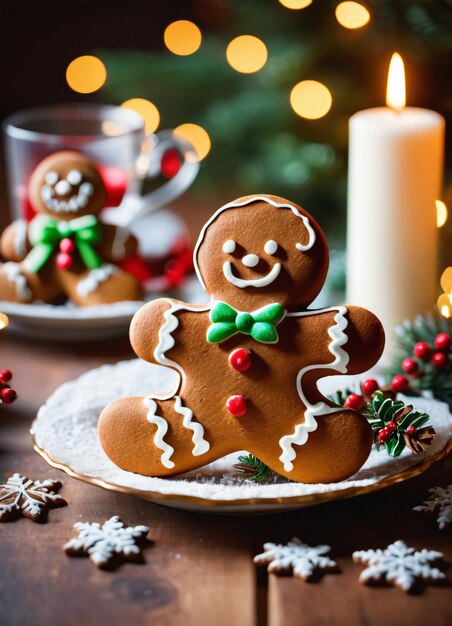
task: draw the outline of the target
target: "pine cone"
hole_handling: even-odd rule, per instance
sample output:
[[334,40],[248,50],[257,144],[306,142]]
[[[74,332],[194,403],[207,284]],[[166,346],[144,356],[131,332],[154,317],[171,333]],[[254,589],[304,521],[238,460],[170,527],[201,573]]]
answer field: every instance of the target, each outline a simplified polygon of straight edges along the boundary
[[422,452],[429,446],[430,446],[436,436],[436,432],[433,427],[425,427],[420,429],[416,432],[412,434],[404,433],[403,436],[407,447],[414,453],[418,453]]

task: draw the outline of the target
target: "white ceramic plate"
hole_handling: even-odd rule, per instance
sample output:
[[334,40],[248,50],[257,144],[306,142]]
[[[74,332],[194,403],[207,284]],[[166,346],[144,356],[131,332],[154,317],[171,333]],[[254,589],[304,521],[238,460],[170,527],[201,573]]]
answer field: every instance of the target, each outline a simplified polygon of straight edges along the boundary
[[[426,452],[414,456],[406,449],[398,459],[389,458],[385,452],[373,450],[367,462],[355,475],[340,483],[311,485],[292,482],[274,474],[266,483],[256,483],[240,475],[233,467],[238,455],[231,455],[198,470],[173,478],[149,478],[121,470],[110,461],[101,448],[97,433],[98,417],[103,407],[118,397],[144,395],[174,388],[177,373],[136,359],[94,369],[57,389],[40,410],[32,428],[35,448],[50,464],[77,478],[108,489],[138,496],[157,503],[178,508],[210,513],[266,513],[303,507],[335,499],[354,496],[382,488],[417,475],[448,452],[452,438],[452,419],[446,404],[428,399],[416,399],[416,406],[430,414],[432,423],[437,432],[437,437]],[[339,376],[322,380],[319,386],[325,394],[352,384],[356,377]]]

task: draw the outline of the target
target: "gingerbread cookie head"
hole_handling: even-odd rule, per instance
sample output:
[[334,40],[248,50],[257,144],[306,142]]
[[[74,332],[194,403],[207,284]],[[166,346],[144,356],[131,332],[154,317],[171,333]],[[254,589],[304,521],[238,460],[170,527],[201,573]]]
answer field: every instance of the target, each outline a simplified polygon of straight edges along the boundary
[[105,207],[106,199],[106,190],[101,177],[95,165],[83,155],[76,152],[63,151],[53,154],[45,158],[36,168],[31,176],[29,189],[30,201],[37,212],[46,214],[61,220],[66,220],[85,215],[97,215]]
[[241,309],[248,310],[273,302],[278,302],[289,311],[307,307],[322,289],[328,268],[329,256],[327,242],[321,229],[311,216],[298,206],[279,197],[263,194],[244,197],[221,207],[205,225],[197,242],[194,255],[195,267],[198,277],[206,291],[215,300],[223,300]]

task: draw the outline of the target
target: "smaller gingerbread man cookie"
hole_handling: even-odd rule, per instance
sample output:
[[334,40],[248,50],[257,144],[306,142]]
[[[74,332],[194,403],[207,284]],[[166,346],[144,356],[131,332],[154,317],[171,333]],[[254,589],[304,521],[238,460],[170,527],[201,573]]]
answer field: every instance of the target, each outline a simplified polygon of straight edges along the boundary
[[39,300],[54,304],[67,297],[80,306],[103,304],[124,300],[141,300],[143,295],[141,284],[134,276],[120,269],[117,263],[137,252],[137,240],[126,229],[102,223],[98,216],[106,203],[106,189],[96,166],[84,156],[75,152],[59,152],[44,159],[37,167],[31,176],[29,189],[31,202],[38,215],[28,224],[23,220],[18,220],[10,225],[3,233],[0,242],[0,252],[8,261],[0,266],[0,300],[29,303]]
[[194,254],[194,262],[199,281],[212,299],[207,306],[196,306],[167,298],[156,300],[142,307],[132,321],[130,335],[133,348],[142,359],[174,369],[181,376],[177,388],[164,395],[120,399],[106,407],[100,416],[99,431],[102,446],[112,461],[125,470],[152,476],[167,476],[192,470],[233,452],[247,450],[277,472],[293,480],[314,483],[339,481],[355,473],[367,459],[372,445],[372,434],[369,424],[359,413],[333,404],[318,391],[317,381],[326,375],[364,372],[375,364],[384,348],[384,334],[381,324],[373,314],[359,307],[338,305],[318,310],[307,309],[323,285],[328,267],[328,247],[320,226],[300,207],[277,196],[261,195],[241,198],[220,208],[202,229]]

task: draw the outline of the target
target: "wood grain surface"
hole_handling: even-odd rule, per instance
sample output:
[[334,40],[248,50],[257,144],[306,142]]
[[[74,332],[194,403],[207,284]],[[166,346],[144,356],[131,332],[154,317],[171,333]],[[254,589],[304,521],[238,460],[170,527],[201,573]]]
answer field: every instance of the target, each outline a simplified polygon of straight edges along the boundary
[[[50,511],[47,524],[35,524],[26,519],[0,525],[0,623],[5,626],[73,626],[149,624],[175,626],[225,625],[238,626],[268,625],[275,626],[394,626],[403,624],[438,626],[452,623],[451,589],[427,587],[420,596],[409,596],[394,588],[368,588],[357,583],[361,567],[352,563],[351,554],[354,549],[382,547],[399,538],[414,546],[441,550],[452,563],[451,533],[438,531],[433,521],[416,518],[410,510],[424,498],[429,486],[450,484],[452,472],[451,457],[437,464],[420,477],[374,494],[285,513],[257,517],[201,515],[179,511],[89,486],[49,467],[32,449],[29,428],[38,408],[58,385],[98,365],[134,356],[126,338],[94,344],[46,344],[17,338],[7,331],[0,335],[1,366],[14,371],[14,386],[20,398],[13,406],[0,408],[0,480],[17,471],[36,479],[53,478],[63,481],[61,493],[70,506]],[[131,525],[148,523],[153,544],[144,548],[145,564],[122,564],[115,572],[100,571],[85,558],[67,558],[61,547],[71,536],[75,521],[101,522],[115,514]],[[340,566],[341,574],[327,575],[318,583],[307,584],[298,579],[269,575],[263,570],[256,571],[251,558],[261,551],[264,541],[286,542],[294,535],[311,544],[326,543],[332,546],[332,555]]]

